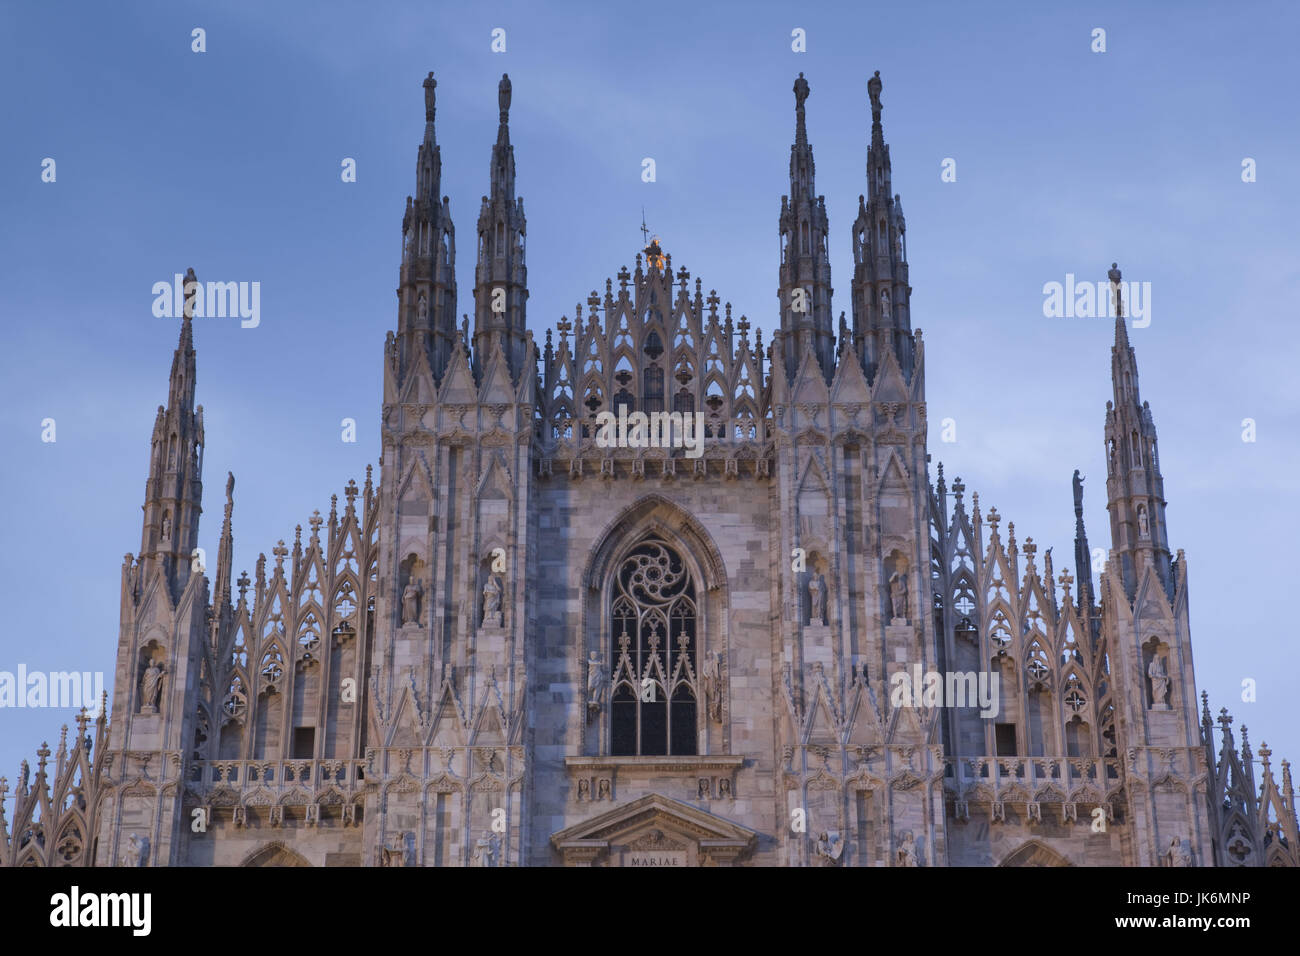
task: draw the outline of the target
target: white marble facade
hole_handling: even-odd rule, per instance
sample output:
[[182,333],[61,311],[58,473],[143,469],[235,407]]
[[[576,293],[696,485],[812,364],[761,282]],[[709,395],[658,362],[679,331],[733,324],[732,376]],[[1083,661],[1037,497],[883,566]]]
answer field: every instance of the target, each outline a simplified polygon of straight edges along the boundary
[[[1112,519],[1109,562],[1094,586],[1077,479],[1075,564],[1063,568],[929,459],[923,339],[911,321],[904,220],[883,135],[880,75],[867,83],[872,124],[865,189],[852,230],[851,322],[832,323],[827,206],[815,192],[805,113],[810,85],[798,77],[789,191],[778,206],[780,317],[770,343],[654,241],[537,344],[526,325],[525,227],[509,136],[510,81],[502,78],[490,186],[478,216],[473,325],[457,325],[454,228],[442,186],[430,73],[414,194],[406,203],[397,324],[385,343],[380,466],[237,578],[232,570],[233,476],[227,481],[221,545],[211,583],[188,559],[197,537],[204,438],[191,323],[186,319],[154,435],[142,544],[123,564],[123,619],[110,719],[62,740],[52,769],[43,747],[35,786],[24,769],[0,862],[104,865],[635,866],[1294,865],[1297,840],[1289,768],[1256,784],[1245,734],[1239,751],[1225,713],[1217,754],[1208,707],[1198,709],[1188,621],[1186,558],[1169,550],[1153,418],[1138,394],[1136,358],[1118,321],[1105,435],[1113,451],[1104,487]],[[997,674],[997,716],[944,700],[898,700],[896,674]],[[61,817],[38,820],[39,794],[72,794]],[[601,440],[598,415],[624,413],[622,443]],[[704,434],[682,432],[698,413]]]

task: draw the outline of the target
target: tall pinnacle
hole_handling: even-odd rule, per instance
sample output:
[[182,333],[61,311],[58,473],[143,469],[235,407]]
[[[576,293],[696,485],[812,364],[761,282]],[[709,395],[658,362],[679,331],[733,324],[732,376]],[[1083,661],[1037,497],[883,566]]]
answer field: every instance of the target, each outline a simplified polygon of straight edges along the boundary
[[441,158],[435,135],[436,80],[430,71],[423,82],[426,124],[422,141],[418,149],[415,196],[408,196],[402,223],[403,249],[399,280],[399,311],[392,363],[395,381],[391,383],[395,389],[406,381],[420,354],[424,354],[435,381],[441,378],[452,349],[455,332],[456,293],[454,229],[446,196],[440,198]]
[[515,196],[515,162],[508,127],[512,90],[508,75],[503,73],[498,86],[499,123],[497,139],[492,148],[489,193],[483,196],[478,223],[479,255],[476,267],[475,301],[474,370],[477,377],[481,375],[495,343],[500,345],[513,380],[517,382],[525,361],[526,341],[525,303],[527,296],[524,240],[526,224],[522,200]]
[[793,84],[796,103],[796,129],[790,157],[790,193],[782,198],[779,226],[782,254],[778,292],[781,310],[780,328],[788,380],[793,381],[805,353],[812,352],[828,382],[833,377],[835,360],[834,338],[831,315],[830,268],[827,251],[828,222],[823,197],[816,195],[813,152],[807,137],[805,105],[811,88],[801,72]]
[[491,198],[513,201],[515,197],[515,167],[512,147],[509,134],[509,115],[512,93],[512,89],[508,74],[503,74],[498,86],[499,124],[497,139],[492,152]]
[[1108,465],[1107,493],[1111,524],[1111,545],[1119,559],[1119,567],[1126,595],[1133,601],[1145,567],[1153,567],[1171,601],[1174,587],[1166,522],[1166,503],[1157,451],[1157,432],[1149,406],[1141,401],[1136,356],[1128,337],[1121,296],[1121,272],[1114,262],[1108,274],[1115,300],[1116,322],[1112,361],[1113,402],[1107,402],[1105,435]]
[[905,240],[906,227],[899,196],[892,194],[890,150],[883,137],[881,92],[883,85],[878,70],[868,82],[872,128],[866,163],[867,190],[864,196],[860,196],[858,216],[853,225],[853,238],[855,269],[852,290],[854,341],[868,381],[873,381],[886,355],[892,352],[905,378],[910,381],[914,365],[915,343],[910,320],[910,289]]

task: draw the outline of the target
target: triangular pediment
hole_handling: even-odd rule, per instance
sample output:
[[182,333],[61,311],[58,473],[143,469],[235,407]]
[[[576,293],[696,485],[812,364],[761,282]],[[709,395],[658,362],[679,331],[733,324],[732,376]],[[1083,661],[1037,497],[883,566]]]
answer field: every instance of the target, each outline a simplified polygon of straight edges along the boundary
[[685,803],[659,794],[650,794],[551,835],[551,842],[569,864],[593,863],[606,866],[689,866],[731,863],[754,847],[758,836],[756,832]]
[[470,404],[476,401],[478,392],[469,365],[467,356],[460,342],[457,342],[448,363],[448,369],[444,377],[437,399],[440,404]]

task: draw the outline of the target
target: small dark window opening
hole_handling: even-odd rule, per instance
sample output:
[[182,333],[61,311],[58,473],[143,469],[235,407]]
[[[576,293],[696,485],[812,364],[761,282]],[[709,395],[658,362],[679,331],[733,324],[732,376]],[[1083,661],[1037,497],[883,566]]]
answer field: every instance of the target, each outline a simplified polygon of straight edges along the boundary
[[293,734],[292,759],[312,759],[314,755],[314,727],[296,727]]
[[997,723],[995,729],[996,756],[1016,756],[1016,729],[1014,723]]

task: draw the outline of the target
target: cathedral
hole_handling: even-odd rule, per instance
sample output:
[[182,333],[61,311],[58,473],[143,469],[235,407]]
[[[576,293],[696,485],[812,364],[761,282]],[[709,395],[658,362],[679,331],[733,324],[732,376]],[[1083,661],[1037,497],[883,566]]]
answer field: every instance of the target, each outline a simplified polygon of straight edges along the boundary
[[797,78],[788,193],[779,200],[778,313],[769,343],[655,240],[538,342],[527,327],[526,225],[509,128],[510,79],[499,81],[499,125],[476,227],[473,318],[457,323],[455,224],[441,182],[433,73],[424,80],[425,125],[404,213],[395,327],[384,341],[380,461],[243,572],[233,567],[234,476],[227,477],[212,577],[198,550],[206,446],[192,323],[196,276],[191,270],[167,394],[152,427],[139,552],[122,563],[120,631],[111,703],[37,751],[35,776],[24,761],[14,791],[0,778],[0,866],[1297,866],[1300,846],[1291,777],[1197,695],[1190,633],[1188,558],[1171,547],[1153,411],[1142,397],[1115,266],[1109,271],[1117,312],[1104,426],[1109,556],[1094,569],[1074,472],[1075,558],[1062,567],[928,454],[924,341],[912,322],[905,220],[883,131],[880,73],[867,81],[871,126],[864,188],[850,232],[854,265],[847,309],[833,319],[828,217],[804,123],[810,84]]

